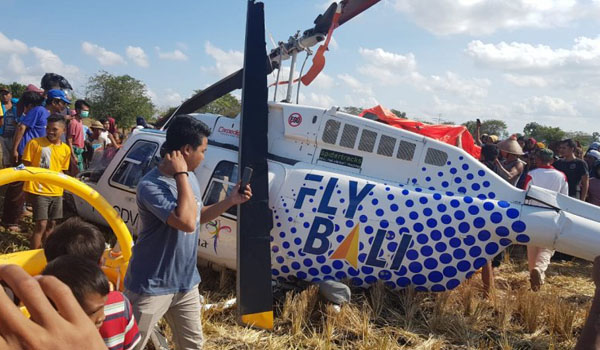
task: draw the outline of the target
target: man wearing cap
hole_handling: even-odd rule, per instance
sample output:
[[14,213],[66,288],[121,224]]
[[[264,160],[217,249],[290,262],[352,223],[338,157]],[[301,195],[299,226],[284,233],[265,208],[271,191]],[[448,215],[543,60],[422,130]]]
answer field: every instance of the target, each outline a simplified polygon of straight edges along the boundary
[[85,138],[83,129],[82,118],[87,118],[89,115],[90,105],[84,100],[79,99],[75,103],[75,112],[71,121],[69,122],[66,135],[67,143],[71,149],[71,153],[77,162],[78,171],[84,171],[83,162],[83,155],[85,144]]
[[[537,168],[530,171],[527,175],[523,189],[527,190],[532,185],[533,185],[567,195],[569,191],[569,187],[566,175],[562,172],[555,169],[552,165],[554,154],[552,150],[546,148],[539,150],[536,154],[536,160]],[[530,283],[532,291],[538,291],[544,282],[545,274],[554,251],[546,248],[531,246],[527,246],[528,262],[530,277]],[[543,206],[544,204],[536,202],[534,204]]]
[[0,100],[3,116],[0,120],[3,120],[0,124],[0,139],[2,156],[0,160],[2,163],[2,167],[10,166],[11,164],[10,158],[12,147],[12,141],[16,130],[18,117],[17,112],[17,107],[18,99],[12,97],[12,93],[6,88],[2,87],[0,90]]

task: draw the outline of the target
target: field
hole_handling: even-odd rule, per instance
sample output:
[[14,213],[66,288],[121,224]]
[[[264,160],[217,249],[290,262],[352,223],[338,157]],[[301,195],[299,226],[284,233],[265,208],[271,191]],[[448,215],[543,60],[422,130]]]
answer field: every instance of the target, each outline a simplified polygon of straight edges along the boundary
[[[272,332],[257,330],[236,325],[236,308],[224,309],[214,308],[202,314],[207,349],[572,349],[583,326],[594,290],[591,274],[591,263],[578,260],[571,262],[553,263],[548,272],[547,282],[539,293],[529,291],[528,275],[522,249],[515,249],[496,272],[496,288],[487,299],[481,291],[481,280],[478,274],[455,290],[442,293],[426,293],[410,291],[393,292],[378,284],[369,290],[353,289],[352,303],[342,306],[340,313],[321,300],[315,287],[302,290],[277,293],[275,328]],[[201,270],[203,280],[201,291],[208,303],[220,303],[235,296],[235,276],[233,272],[222,274],[209,270]],[[0,231],[0,254],[25,249],[28,243],[26,235]]]

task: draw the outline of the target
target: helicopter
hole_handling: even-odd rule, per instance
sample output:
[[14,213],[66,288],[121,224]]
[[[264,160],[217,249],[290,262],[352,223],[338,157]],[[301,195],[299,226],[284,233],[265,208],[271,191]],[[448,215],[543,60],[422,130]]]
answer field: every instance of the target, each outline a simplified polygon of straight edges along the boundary
[[[454,289],[510,244],[534,245],[553,249],[591,261],[600,251],[600,208],[533,185],[526,191],[512,186],[460,148],[376,121],[347,114],[335,106],[328,109],[301,105],[291,102],[294,83],[309,85],[323,68],[328,44],[334,29],[379,1],[345,0],[333,4],[316,18],[314,27],[290,39],[266,54],[263,5],[249,0],[244,67],[183,102],[163,124],[161,130],[140,130],[133,133],[102,173],[82,173],[81,180],[107,198],[135,236],[139,223],[135,197],[136,185],[143,175],[157,164],[170,120],[178,115],[188,114],[206,123],[211,130],[205,160],[195,172],[203,192],[204,205],[210,205],[225,197],[240,179],[246,165],[255,169],[251,182],[255,197],[247,204],[232,209],[201,227],[198,259],[238,271],[238,298],[243,322],[272,327],[272,281],[302,280],[312,282],[349,279],[354,286],[368,287],[380,280],[391,289],[414,288],[419,291],[441,292]],[[236,89],[242,89],[242,114],[235,118],[194,112],[208,103]],[[282,62],[290,59],[291,64],[284,101],[268,101],[267,74],[282,68]],[[310,69],[295,82],[294,75],[297,55],[322,42]],[[78,215],[102,224],[103,218],[83,201],[75,198]]]

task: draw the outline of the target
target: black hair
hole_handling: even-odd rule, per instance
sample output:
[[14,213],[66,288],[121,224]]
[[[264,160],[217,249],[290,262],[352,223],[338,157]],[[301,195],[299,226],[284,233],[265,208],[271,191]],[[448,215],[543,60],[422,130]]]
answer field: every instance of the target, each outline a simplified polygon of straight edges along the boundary
[[570,139],[560,140],[560,144],[565,144],[570,148],[574,149],[574,151],[577,147],[577,145],[574,140]]
[[53,233],[47,239],[43,247],[46,258],[49,262],[63,255],[74,255],[91,261],[98,264],[105,249],[105,238],[101,231],[96,226],[86,222],[78,217],[71,217],[56,227]]
[[498,158],[499,152],[498,147],[494,144],[486,144],[482,146],[481,151],[482,160],[486,161],[493,162]]
[[98,121],[103,124],[108,122],[108,119],[104,118],[100,118]]
[[53,73],[47,73],[42,77],[40,85],[43,90],[48,91],[52,89],[64,89],[73,90],[70,84],[63,76]]
[[74,104],[76,110],[81,110],[83,106],[90,108],[90,107],[89,103],[82,99],[78,99],[77,101],[76,99],[75,106]]
[[38,93],[33,91],[27,91],[22,94],[22,95],[19,100],[19,103],[22,103],[23,107],[26,107],[30,105],[33,105],[34,107],[42,105],[43,101],[44,101],[44,97]]
[[47,265],[41,275],[47,275],[54,276],[69,287],[78,302],[82,306],[84,305],[86,296],[93,292],[103,296],[107,295],[110,290],[108,279],[99,266],[99,265],[80,257],[69,255],[65,255],[51,261]]
[[211,132],[208,126],[203,122],[188,115],[180,115],[175,117],[173,121],[168,127],[166,135],[166,141],[163,145],[161,151],[161,156],[172,151],[177,150],[186,145],[190,145],[195,149],[200,146],[204,138],[208,138]]
[[66,124],[65,118],[63,115],[59,114],[51,114],[47,119],[47,124],[58,122],[65,124]]

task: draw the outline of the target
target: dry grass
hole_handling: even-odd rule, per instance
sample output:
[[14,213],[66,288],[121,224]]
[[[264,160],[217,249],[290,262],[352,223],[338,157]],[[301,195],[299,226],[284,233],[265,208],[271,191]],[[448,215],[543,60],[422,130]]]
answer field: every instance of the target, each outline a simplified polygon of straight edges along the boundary
[[[382,284],[377,284],[369,290],[353,289],[352,302],[342,306],[340,312],[322,301],[315,286],[299,291],[286,292],[275,305],[275,328],[270,332],[237,325],[235,308],[225,309],[214,308],[202,314],[207,349],[239,350],[244,349],[394,349],[498,349],[502,350],[533,349],[572,349],[582,328],[594,291],[594,286],[591,280],[591,263],[579,261],[552,264],[547,274],[547,282],[538,293],[529,292],[526,262],[521,258],[515,258],[504,263],[496,272],[496,287],[487,298],[483,296],[480,276],[477,274],[453,291],[441,293],[421,293],[410,289],[399,292],[390,291]],[[235,295],[235,275],[230,271],[223,275],[210,270],[203,270],[201,290],[208,303],[219,303]],[[26,236],[0,230],[0,254],[27,249],[28,241]]]

